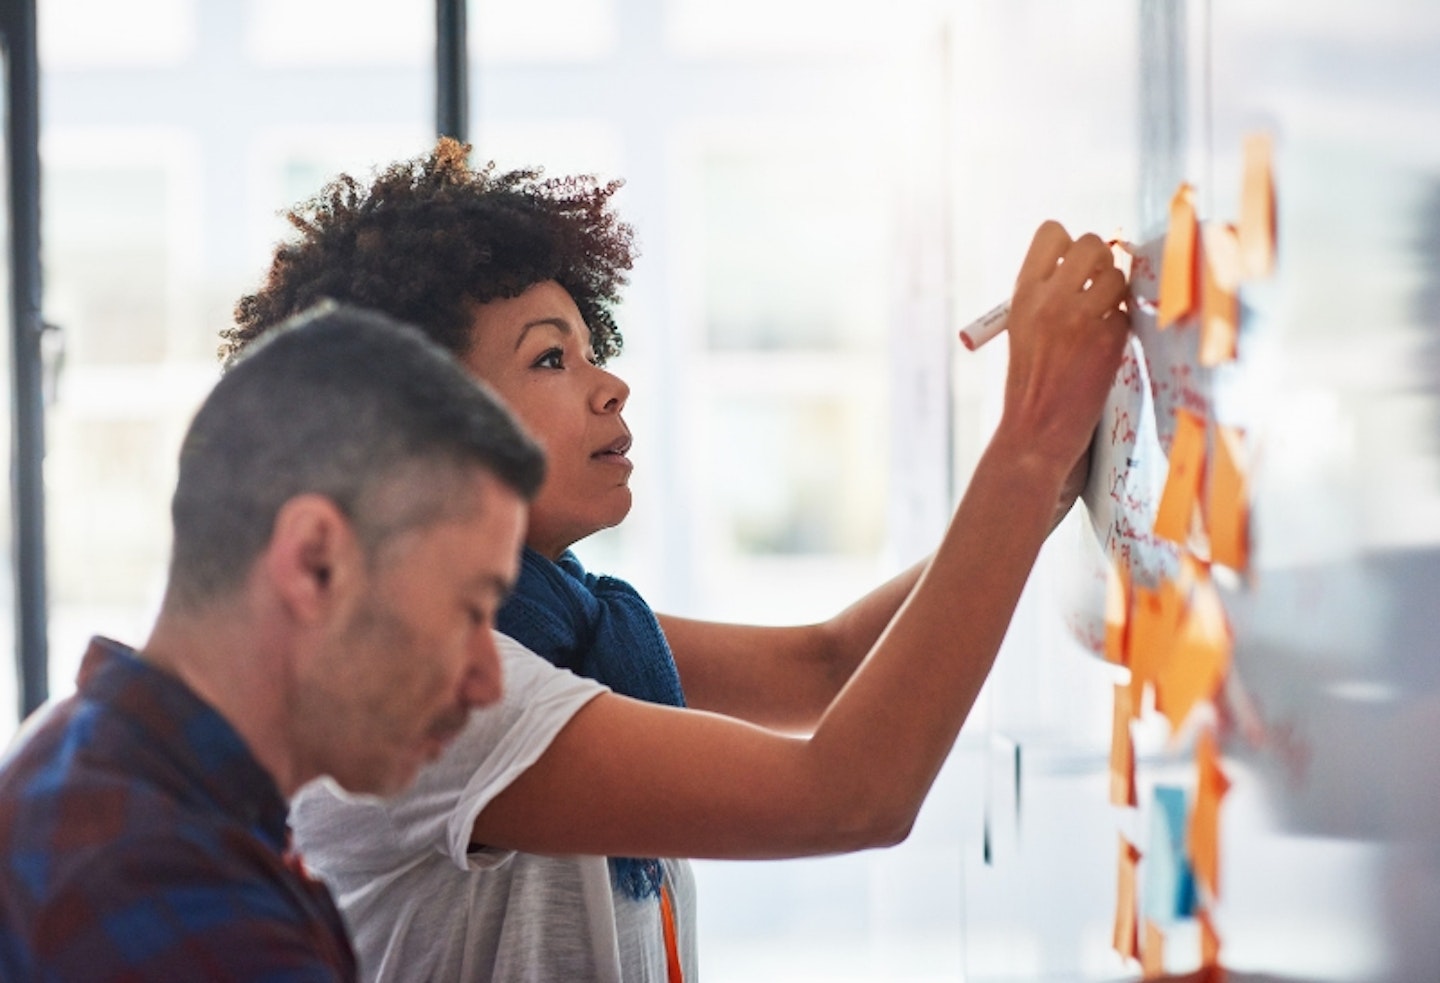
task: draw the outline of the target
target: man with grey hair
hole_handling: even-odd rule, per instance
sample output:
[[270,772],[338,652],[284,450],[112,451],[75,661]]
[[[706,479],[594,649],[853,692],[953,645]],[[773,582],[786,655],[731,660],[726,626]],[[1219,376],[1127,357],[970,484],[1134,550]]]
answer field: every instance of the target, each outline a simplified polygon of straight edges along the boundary
[[84,657],[76,693],[31,719],[0,770],[0,973],[4,980],[337,980],[355,977],[354,955],[331,897],[288,850],[287,800],[309,780],[326,775],[350,792],[388,794],[403,788],[466,724],[471,709],[499,699],[502,669],[491,630],[495,613],[514,581],[527,509],[543,478],[543,454],[499,402],[418,332],[376,314],[330,304],[301,317],[235,362],[200,407],[183,443],[173,504],[174,544],[167,589],[153,632],[139,651],[97,637]]

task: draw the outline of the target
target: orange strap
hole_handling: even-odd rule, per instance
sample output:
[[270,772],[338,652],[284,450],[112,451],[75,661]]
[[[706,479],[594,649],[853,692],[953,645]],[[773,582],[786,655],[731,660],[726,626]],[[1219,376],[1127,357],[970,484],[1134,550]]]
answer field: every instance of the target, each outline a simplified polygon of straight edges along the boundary
[[683,973],[680,957],[674,912],[669,883],[662,883],[660,887],[660,906],[667,960],[667,973],[668,983],[683,983]]

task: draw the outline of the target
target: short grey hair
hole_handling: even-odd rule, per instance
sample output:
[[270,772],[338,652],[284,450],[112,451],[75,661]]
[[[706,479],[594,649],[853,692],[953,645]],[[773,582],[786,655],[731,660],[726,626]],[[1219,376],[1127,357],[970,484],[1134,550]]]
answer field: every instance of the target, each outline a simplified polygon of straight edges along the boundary
[[[459,478],[481,468],[528,501],[535,497],[544,478],[544,454],[499,399],[417,329],[361,307],[324,302],[286,322],[234,359],[194,417],[182,445],[172,511],[174,529],[169,594],[178,604],[202,603],[240,585],[268,542],[280,507],[298,495],[313,493],[328,497],[354,523],[369,554],[399,528],[429,522],[449,505]],[[378,503],[404,499],[403,516]],[[393,494],[398,481],[405,493]]]

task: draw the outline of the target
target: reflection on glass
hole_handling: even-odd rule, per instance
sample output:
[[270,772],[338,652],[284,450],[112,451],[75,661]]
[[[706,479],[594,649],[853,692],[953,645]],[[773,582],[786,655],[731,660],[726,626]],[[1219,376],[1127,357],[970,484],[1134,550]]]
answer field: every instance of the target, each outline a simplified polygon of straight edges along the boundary
[[[44,311],[65,333],[65,362],[46,421],[51,693],[61,698],[73,689],[75,668],[89,635],[99,632],[129,643],[143,643],[163,587],[170,537],[167,511],[179,443],[189,417],[219,373],[215,352],[236,300],[260,281],[275,241],[290,231],[278,214],[343,169],[364,177],[375,165],[423,151],[432,139],[429,102],[434,7],[405,0],[212,2],[146,0],[112,6],[128,29],[164,38],[181,23],[191,38],[185,57],[166,63],[41,61],[46,117],[42,148]],[[94,26],[66,12],[93,5],[43,0],[40,20],[54,46],[80,48]]]
[[468,33],[472,58],[479,59],[472,68],[489,61],[551,63],[596,59],[611,53],[617,41],[616,0],[527,0],[523,4],[509,0],[470,0],[467,13]]
[[880,547],[883,535],[885,474],[875,465],[879,434],[874,416],[862,410],[860,402],[840,396],[779,394],[724,399],[710,408],[716,435],[707,482],[714,491],[736,552],[754,554],[871,554]]
[[248,48],[251,55],[260,65],[292,65],[306,67],[370,64],[413,64],[427,62],[434,55],[434,4],[400,0],[249,0]]
[[766,148],[714,150],[703,159],[704,202],[705,310],[708,342],[713,349],[879,349],[884,340],[888,236],[887,215],[876,191],[877,177],[864,166],[864,159],[837,146],[798,149]]
[[836,3],[832,0],[728,0],[722,3],[711,0],[672,0],[667,6],[666,36],[669,47],[686,55],[739,57],[860,50],[873,48],[876,38],[904,14],[896,5],[880,3]]
[[39,57],[46,70],[89,69],[104,67],[158,67],[178,64],[195,54],[197,0],[127,0],[123,4],[108,0],[39,0],[37,8]]
[[1432,398],[1426,429],[1429,434],[1421,439],[1427,455],[1433,461],[1440,461],[1440,344],[1440,274],[1440,170],[1427,175],[1418,198],[1410,247],[1416,268],[1418,282],[1411,298],[1409,321],[1421,339],[1418,362],[1418,370]]
[[166,279],[170,257],[167,240],[167,176],[164,164],[106,164],[107,154],[96,154],[91,161],[50,161],[42,188],[47,247],[64,260],[47,271],[47,289],[53,312],[65,312],[67,357],[79,363],[147,363],[166,356]]

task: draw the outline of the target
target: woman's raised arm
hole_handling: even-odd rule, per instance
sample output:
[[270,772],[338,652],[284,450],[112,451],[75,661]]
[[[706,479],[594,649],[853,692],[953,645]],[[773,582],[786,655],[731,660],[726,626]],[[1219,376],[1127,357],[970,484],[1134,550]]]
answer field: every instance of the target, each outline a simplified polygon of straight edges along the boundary
[[717,714],[657,706],[609,694],[595,698],[570,721],[538,761],[484,809],[474,825],[475,843],[540,853],[756,858],[832,853],[895,843],[906,835],[987,676],[1038,551],[1053,523],[1054,506],[1067,475],[1089,440],[1121,355],[1129,321],[1117,308],[1126,286],[1103,241],[1091,235],[1072,241],[1060,226],[1049,222],[1038,230],[1017,282],[1010,323],[1011,349],[1003,417],[933,558],[852,676],[829,705],[810,737],[792,737]]

